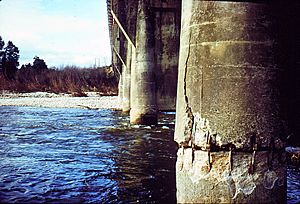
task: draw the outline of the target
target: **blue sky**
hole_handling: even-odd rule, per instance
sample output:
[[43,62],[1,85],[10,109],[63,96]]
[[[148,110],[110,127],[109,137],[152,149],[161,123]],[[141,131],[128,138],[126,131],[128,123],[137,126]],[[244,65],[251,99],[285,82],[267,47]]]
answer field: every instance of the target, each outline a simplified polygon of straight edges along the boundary
[[33,63],[33,56],[38,56],[46,61],[48,67],[66,65],[90,66],[96,63],[102,65],[109,65],[111,61],[111,52],[109,40],[109,35],[107,17],[106,0],[0,0],[0,34],[5,42],[10,40],[20,49],[20,64]]

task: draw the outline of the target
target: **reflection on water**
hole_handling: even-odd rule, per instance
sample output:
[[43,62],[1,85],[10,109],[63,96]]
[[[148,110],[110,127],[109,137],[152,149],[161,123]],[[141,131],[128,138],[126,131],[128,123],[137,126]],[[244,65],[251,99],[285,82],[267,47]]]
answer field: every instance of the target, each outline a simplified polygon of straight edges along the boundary
[[[142,126],[132,126],[128,124],[129,118],[116,111],[106,110],[62,109],[18,107],[0,107],[0,202],[35,203],[43,202],[52,203],[79,203],[83,202],[96,203],[126,203],[130,202],[153,203],[175,203],[175,164],[177,145],[173,142],[174,124],[174,113],[161,115],[158,127]],[[300,187],[299,183],[300,173],[299,169],[290,167],[288,171],[288,203],[300,203]]]
[[47,202],[51,203],[62,202],[76,203],[85,202],[109,203],[114,202],[175,202],[175,173],[176,145],[173,141],[174,114],[165,115],[160,118],[160,123],[159,127],[141,126],[128,126],[129,118],[116,111],[106,110],[63,109],[43,108],[15,107],[0,107],[0,202]]
[[300,181],[299,183],[300,175],[300,169],[298,168],[293,167],[289,167],[287,170],[287,192],[288,198],[287,202],[291,204],[294,203],[292,204],[300,203]]

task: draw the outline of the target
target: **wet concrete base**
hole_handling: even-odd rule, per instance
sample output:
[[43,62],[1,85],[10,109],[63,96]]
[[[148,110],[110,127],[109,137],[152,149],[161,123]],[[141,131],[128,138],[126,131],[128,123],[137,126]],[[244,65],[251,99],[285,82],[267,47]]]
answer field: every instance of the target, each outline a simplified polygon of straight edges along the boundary
[[135,124],[150,125],[157,124],[158,120],[158,116],[157,111],[155,107],[151,108],[152,107],[147,108],[143,107],[143,109],[136,109],[132,108],[130,111],[130,122],[131,124]]

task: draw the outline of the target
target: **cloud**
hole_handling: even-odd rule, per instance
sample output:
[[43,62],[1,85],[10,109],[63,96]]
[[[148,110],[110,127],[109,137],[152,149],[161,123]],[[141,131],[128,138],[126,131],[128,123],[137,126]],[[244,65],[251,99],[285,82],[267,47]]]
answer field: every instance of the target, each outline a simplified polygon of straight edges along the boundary
[[[106,8],[102,6],[102,12],[99,4],[99,13],[90,14],[78,12],[79,4],[73,6],[75,10],[64,9],[64,5],[58,4],[60,0],[25,0],[5,0],[0,3],[0,33],[5,41],[11,40],[20,48],[20,62],[25,62],[36,55],[43,59],[51,66],[58,66],[61,64],[74,64],[83,66],[87,66],[94,62],[95,58],[106,58],[107,64],[111,58],[106,15]],[[84,1],[85,11],[89,8],[86,2],[96,2],[98,1]],[[55,12],[55,3],[60,6],[59,12]],[[73,1],[60,1],[65,2],[65,6],[69,6],[66,2],[75,2]],[[47,3],[52,6],[48,8]],[[93,11],[94,8],[89,10]],[[76,2],[81,2],[77,0]]]

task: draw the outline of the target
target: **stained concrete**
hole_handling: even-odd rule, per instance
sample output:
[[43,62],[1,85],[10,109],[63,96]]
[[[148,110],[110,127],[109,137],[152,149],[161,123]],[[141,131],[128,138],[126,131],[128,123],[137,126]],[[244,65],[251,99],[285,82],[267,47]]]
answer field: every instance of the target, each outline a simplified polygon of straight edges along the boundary
[[154,18],[154,22],[155,28],[154,27],[155,47],[155,62],[158,72],[156,76],[156,85],[157,103],[159,110],[175,110],[176,100],[177,80],[178,70],[179,48],[180,22],[180,1],[176,0],[165,2],[157,1],[152,1],[152,10]]

